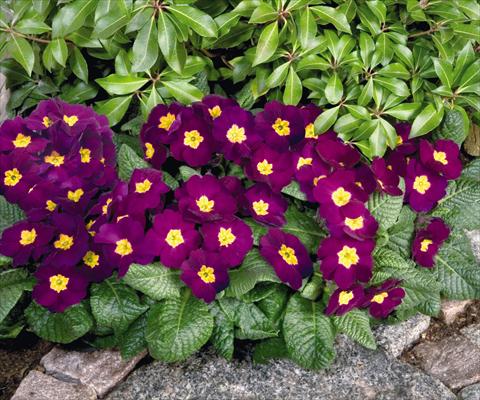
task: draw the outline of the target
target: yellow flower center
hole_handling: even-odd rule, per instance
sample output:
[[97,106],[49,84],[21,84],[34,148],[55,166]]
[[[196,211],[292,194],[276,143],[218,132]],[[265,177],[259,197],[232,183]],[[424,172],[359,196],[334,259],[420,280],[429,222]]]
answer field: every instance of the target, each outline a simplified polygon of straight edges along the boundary
[[371,300],[371,302],[375,302],[376,303],[381,304],[385,301],[383,300],[388,297],[388,293],[386,292],[382,292],[382,293],[375,295]]
[[88,252],[84,255],[83,260],[84,264],[93,269],[99,265],[99,255],[92,251],[86,251]]
[[51,289],[56,292],[59,293],[67,289],[68,281],[69,283],[69,278],[64,276],[65,275],[58,274],[57,275],[51,276],[49,279],[50,285],[50,289]]
[[262,200],[258,200],[260,201],[255,201],[252,203],[252,207],[256,214],[260,216],[264,216],[268,214],[269,205],[270,204]]
[[414,189],[419,193],[423,195],[424,194],[430,189],[431,185],[431,184],[428,179],[427,175],[416,176],[413,186],[413,190]]
[[16,137],[12,142],[15,148],[24,148],[28,146],[31,142],[31,137],[27,135],[23,135],[22,133],[18,133]]
[[326,178],[326,175],[321,175],[319,176],[314,178],[313,181],[314,186],[317,186],[318,182],[322,179]]
[[208,109],[208,111],[211,117],[214,119],[218,118],[222,114],[222,110],[221,110],[220,106],[217,105],[213,107]]
[[424,239],[423,241],[422,239],[420,250],[423,252],[427,252],[430,245],[433,244],[433,241],[429,239]]
[[52,212],[56,209],[57,205],[54,201],[50,200],[47,200],[46,203],[46,207],[45,207],[48,211]]
[[362,229],[364,226],[364,218],[361,216],[360,216],[356,218],[350,218],[346,217],[344,222],[347,227],[354,231],[360,229]]
[[150,180],[146,179],[142,182],[137,182],[135,185],[135,191],[136,193],[140,193],[142,194],[147,192],[151,189],[152,185],[152,183]]
[[346,245],[344,245],[342,249],[337,253],[338,259],[339,264],[340,264],[346,268],[349,269],[352,265],[356,265],[359,261],[359,256],[357,255],[357,251],[355,247],[350,247]]
[[127,239],[123,239],[116,241],[116,247],[114,251],[122,257],[130,254],[133,252],[133,248],[129,240]]
[[441,151],[435,151],[434,150],[433,155],[434,160],[442,164],[443,165],[447,165],[448,163],[447,156],[445,152]]
[[20,235],[21,237],[19,242],[22,246],[26,246],[31,244],[35,242],[37,236],[36,231],[33,227],[31,230],[22,230]]
[[236,236],[232,233],[232,229],[230,228],[226,229],[222,227],[221,227],[218,234],[218,239],[221,246],[227,247],[231,244],[235,242],[236,238]]
[[44,126],[47,128],[51,126],[53,123],[51,119],[46,116],[44,116],[42,121]]
[[82,148],[84,147],[80,148],[79,153],[81,158],[81,162],[84,163],[89,163],[91,160],[91,150],[87,148]]
[[203,282],[208,283],[214,283],[216,279],[214,271],[214,269],[203,264],[197,274]]
[[272,126],[272,127],[276,133],[280,136],[286,136],[290,135],[290,132],[289,121],[281,119],[282,118],[277,118]]
[[298,170],[304,166],[307,165],[311,166],[312,164],[313,159],[309,157],[305,158],[304,157],[300,157],[297,163],[297,170]]
[[111,202],[112,202],[112,198],[107,198],[106,202],[105,203],[102,207],[102,214],[105,215],[106,215],[108,211],[108,207]]
[[145,145],[145,155],[147,159],[151,159],[154,156],[155,150],[152,144],[148,142],[146,142]]
[[298,260],[296,256],[295,251],[293,248],[289,247],[284,244],[282,244],[280,250],[277,252],[288,265],[294,265],[292,266],[298,265]]
[[339,305],[348,305],[350,301],[354,298],[353,292],[351,291],[341,291],[339,295],[339,297],[338,301]]
[[403,144],[403,140],[401,136],[399,135],[398,134],[396,141],[396,145],[398,146]]
[[68,199],[76,203],[78,203],[83,195],[84,193],[84,191],[80,188],[73,191],[68,191],[67,195]]
[[343,187],[340,187],[333,192],[331,197],[335,205],[339,207],[346,206],[344,205],[348,204],[351,198],[352,197],[350,192],[346,191]]
[[45,162],[55,166],[56,167],[61,166],[63,163],[64,165],[64,159],[65,157],[61,155],[57,152],[56,151],[52,151],[52,153],[44,158],[44,160]]
[[176,117],[175,115],[171,113],[168,113],[164,116],[160,117],[158,128],[164,129],[165,130],[169,130],[171,126],[176,119]]
[[196,203],[201,212],[205,212],[207,213],[212,211],[215,203],[214,200],[209,200],[209,198],[207,196],[203,195],[198,199],[197,198]]
[[269,175],[273,173],[273,164],[269,163],[268,162],[265,158],[262,162],[257,163],[257,169],[261,175]]
[[310,139],[317,139],[318,137],[318,135],[316,135],[314,129],[314,125],[313,123],[309,123],[305,128],[305,138]]
[[74,242],[74,238],[71,236],[64,234],[60,234],[58,239],[54,242],[54,247],[61,250],[68,250],[73,246]]
[[77,116],[75,115],[70,116],[64,115],[63,118],[64,122],[70,126],[71,127],[75,125],[78,121],[79,120]]
[[245,134],[245,129],[235,124],[233,124],[228,130],[226,136],[228,140],[232,143],[240,143],[244,142],[247,138]]
[[198,130],[193,130],[191,131],[186,131],[184,134],[184,145],[189,147],[193,149],[197,149],[204,140],[203,136],[201,136]]
[[184,239],[182,233],[180,229],[170,229],[166,236],[165,240],[169,246],[170,245],[173,249],[180,245],[184,243]]
[[95,236],[96,232],[90,230],[94,224],[95,223],[95,219],[93,219],[88,222],[87,221],[86,228],[88,232],[92,237]]
[[7,186],[16,186],[22,178],[22,175],[17,168],[13,168],[13,169],[5,171],[4,176],[4,184]]

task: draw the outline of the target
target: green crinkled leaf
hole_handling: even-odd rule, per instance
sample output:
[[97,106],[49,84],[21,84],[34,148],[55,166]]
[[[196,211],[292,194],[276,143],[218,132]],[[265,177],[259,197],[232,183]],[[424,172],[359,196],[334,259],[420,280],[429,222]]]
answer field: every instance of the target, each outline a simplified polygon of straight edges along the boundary
[[253,358],[254,363],[260,364],[264,364],[273,359],[279,359],[288,357],[288,352],[283,338],[280,337],[276,338],[270,338],[262,341],[257,344],[254,351]]
[[133,322],[124,334],[122,334],[119,340],[118,345],[123,359],[129,359],[134,357],[141,352],[147,348],[147,343],[145,337],[147,314],[142,314],[138,319]]
[[287,286],[282,284],[274,284],[275,290],[269,293],[269,295],[260,300],[257,304],[259,308],[276,327],[280,328],[280,324],[282,320],[289,296],[289,290]]
[[238,328],[235,332],[235,336],[240,339],[256,340],[278,336],[279,330],[267,316],[255,304],[239,302],[237,319],[236,320],[236,324]]
[[229,316],[222,308],[218,301],[216,301],[210,305],[210,312],[214,318],[214,325],[212,335],[210,340],[217,353],[228,360],[232,360],[234,349],[234,320],[229,318]]
[[365,347],[371,349],[376,349],[376,342],[370,326],[370,319],[365,311],[354,309],[341,316],[332,318],[335,328],[340,332],[345,334]]
[[149,164],[138,155],[132,148],[125,144],[122,144],[118,153],[117,159],[118,165],[118,172],[120,179],[128,181],[134,170],[138,168],[148,168]]
[[121,281],[111,278],[99,284],[92,284],[91,291],[90,303],[93,315],[98,323],[103,326],[111,328],[118,334],[125,332],[133,321],[135,320],[149,308],[141,303],[137,294],[132,288],[127,286]]
[[252,249],[247,255],[239,268],[230,271],[230,283],[225,292],[225,296],[235,297],[239,297],[253,289],[256,284],[260,282],[280,282],[274,271],[272,266],[268,262],[263,259],[258,250]]
[[185,290],[181,297],[164,300],[160,303],[153,306],[148,315],[146,333],[146,338],[149,350],[152,357],[168,362],[182,361],[201,348],[209,339],[212,333],[214,325],[213,317],[210,313],[206,304],[202,301],[192,296],[190,290]]
[[20,299],[24,291],[28,291],[32,290],[35,280],[25,269],[14,269],[12,270],[8,270],[0,273],[0,322],[2,322]]
[[411,244],[414,236],[415,225],[414,225],[417,214],[411,210],[409,206],[403,206],[396,223],[388,229],[389,240],[387,244],[387,247],[401,254],[403,257],[408,258],[410,255]]
[[449,139],[454,141],[460,146],[465,140],[469,132],[469,125],[470,125],[468,116],[463,108],[459,107],[455,107],[454,109],[448,110],[445,113],[444,118],[440,127],[433,135],[433,140],[444,139]]
[[25,218],[25,214],[17,205],[10,203],[2,196],[0,196],[0,232],[9,227],[15,223]]
[[183,285],[179,278],[179,271],[174,269],[167,268],[159,263],[145,265],[135,264],[131,265],[127,273],[122,279],[126,284],[156,300],[161,300],[166,298],[177,297],[180,295],[180,290],[183,286]]
[[299,185],[297,181],[292,181],[289,185],[285,186],[282,190],[282,194],[283,193],[299,200],[303,201],[307,201],[307,199],[305,193],[301,190]]
[[[395,224],[399,216],[403,203],[403,196],[391,196],[385,193],[378,192],[374,192],[370,197],[367,204],[367,207],[371,213],[378,222],[380,227],[386,230]],[[404,185],[402,180],[400,187],[403,191]]]
[[81,337],[90,331],[93,326],[93,319],[87,308],[81,303],[70,307],[61,313],[53,313],[42,307],[33,301],[25,311],[25,315],[30,328],[40,337],[45,340],[64,344],[69,343]]
[[289,355],[292,359],[304,368],[315,369],[324,368],[331,364],[335,356],[334,343],[334,330],[330,319],[325,316],[321,307],[319,304],[303,298],[297,294],[292,296],[287,306],[283,327],[284,338]]

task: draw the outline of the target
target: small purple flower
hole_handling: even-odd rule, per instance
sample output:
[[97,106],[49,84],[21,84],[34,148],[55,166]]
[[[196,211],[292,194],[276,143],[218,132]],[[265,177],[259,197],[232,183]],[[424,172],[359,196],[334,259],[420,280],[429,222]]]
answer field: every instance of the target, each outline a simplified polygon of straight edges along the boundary
[[293,175],[292,155],[288,151],[281,153],[271,149],[269,146],[263,144],[255,150],[251,159],[245,164],[245,172],[248,177],[254,181],[267,183],[274,191],[279,192],[285,186],[291,182]]
[[411,131],[411,124],[407,123],[396,123],[395,127],[397,134],[397,146],[395,150],[404,155],[409,155],[414,153],[417,151],[418,147],[416,140],[412,139],[408,139]]
[[351,145],[342,141],[332,130],[319,136],[317,141],[316,150],[320,157],[327,163],[335,168],[350,168],[357,164],[360,160],[360,153]]
[[350,311],[354,308],[360,307],[364,302],[365,298],[364,291],[363,287],[359,285],[355,285],[348,289],[336,289],[331,296],[325,311],[326,315],[335,315],[340,316],[345,314]]
[[39,169],[33,162],[27,153],[13,153],[9,155],[0,155],[0,194],[4,195],[7,200],[12,203],[17,203],[21,205],[30,189],[34,186],[35,182],[38,178]]
[[25,265],[31,260],[38,261],[39,258],[45,254],[49,248],[48,244],[52,238],[53,234],[53,228],[43,223],[38,223],[26,221],[21,221],[4,230],[0,242],[0,253],[13,259],[12,263],[13,267]]
[[253,246],[253,238],[251,228],[239,218],[234,218],[206,224],[201,227],[201,232],[204,239],[204,248],[207,250],[217,252],[230,268],[240,265],[243,261],[244,257]]
[[193,223],[185,221],[181,213],[177,211],[170,210],[166,210],[155,216],[152,229],[147,232],[147,240],[153,244],[152,250],[155,256],[160,256],[161,263],[170,268],[179,268],[183,262],[188,257],[191,252],[199,247],[201,242],[200,236]]
[[95,236],[95,243],[101,244],[106,258],[109,263],[116,265],[119,271],[119,278],[125,275],[131,263],[147,264],[152,261],[153,257],[150,250],[154,247],[150,240],[147,241],[144,234],[144,229],[141,223],[129,217],[125,217],[114,223],[106,224],[100,227],[98,232]]
[[447,179],[456,179],[460,176],[462,169],[462,165],[459,156],[459,147],[453,140],[439,140],[432,144],[426,140],[420,140],[420,160],[425,166],[442,175]]
[[406,173],[407,166],[411,159],[410,157],[403,154],[396,149],[391,151],[386,155],[385,160],[387,168],[391,171],[402,177],[405,177]]
[[360,163],[355,169],[355,183],[361,188],[369,195],[375,191],[377,187],[377,182],[374,175],[372,171],[368,165],[364,163]]
[[266,235],[262,236],[259,247],[260,253],[264,259],[268,261],[273,267],[280,280],[290,285],[294,290],[298,290],[302,284],[302,279],[307,277],[313,273],[313,265],[307,250],[300,240],[295,236],[291,234],[285,233],[279,229],[275,228],[271,228]]
[[204,223],[203,222],[219,220],[226,217],[232,216],[237,210],[237,203],[234,197],[227,191],[219,179],[212,175],[208,175],[202,176],[194,175],[180,188],[174,192],[179,204],[179,209],[186,219],[195,222]]
[[418,231],[412,244],[412,255],[415,262],[424,267],[431,268],[435,265],[435,257],[444,241],[448,238],[450,231],[449,227],[439,218],[432,219],[427,227]]
[[11,120],[6,120],[0,127],[0,152],[9,152],[14,151],[32,153],[37,153],[43,150],[47,143],[46,139],[33,132],[28,129],[24,120],[20,117],[17,117]]
[[174,134],[175,138],[170,146],[171,155],[178,161],[182,161],[193,167],[203,166],[210,161],[213,150],[213,143],[210,125],[197,113],[192,109],[185,109],[179,116],[179,123]]
[[219,254],[199,249],[190,253],[190,257],[181,265],[182,270],[181,279],[185,284],[191,288],[192,292],[196,297],[204,300],[205,302],[210,303],[215,299],[216,295],[227,287],[229,282],[229,278],[226,265]]
[[339,209],[337,213],[331,213],[328,217],[327,222],[327,226],[332,236],[341,237],[345,234],[357,240],[361,240],[374,238],[378,229],[378,223],[375,219],[361,202],[351,202],[347,205]]
[[305,138],[308,141],[316,141],[319,135],[315,133],[314,123],[316,119],[322,111],[319,107],[313,104],[309,104],[299,109],[303,117],[305,134]]
[[85,298],[87,294],[88,281],[74,266],[65,267],[61,267],[56,264],[47,264],[39,267],[35,273],[37,279],[37,283],[33,289],[32,297],[37,303],[53,312],[62,312],[69,307],[78,303]]
[[285,223],[285,219],[284,215],[288,207],[288,201],[279,193],[273,192],[268,185],[261,183],[256,183],[245,192],[246,207],[250,215],[257,221],[268,225],[281,226]]
[[80,261],[77,267],[81,274],[90,282],[100,282],[111,276],[115,268],[113,264],[109,263],[103,253],[101,245],[94,243],[91,239],[88,249]]
[[369,307],[369,311],[372,316],[377,319],[386,318],[402,301],[405,295],[404,289],[398,287],[399,281],[395,280],[388,280],[378,287],[368,288],[366,292],[364,307]]
[[137,213],[145,211],[147,209],[154,209],[163,204],[163,195],[169,192],[170,188],[162,181],[162,173],[157,170],[148,168],[146,169],[136,169],[134,170],[130,179],[129,186],[128,202],[131,203],[131,208],[136,209]]
[[392,196],[401,196],[403,193],[399,186],[400,181],[399,176],[394,170],[387,165],[385,159],[377,157],[372,160],[371,168],[375,176],[375,178],[381,190],[382,191]]
[[235,100],[216,95],[208,95],[203,98],[201,102],[197,102],[193,104],[193,108],[201,112],[206,120],[215,120],[221,117],[228,108],[238,106],[238,104]]
[[374,240],[357,241],[348,237],[338,238],[330,237],[323,240],[318,250],[317,257],[321,260],[320,269],[326,280],[334,280],[340,289],[347,289],[353,285],[357,280],[361,282],[368,282],[372,275],[373,258],[371,254],[375,246]]
[[407,167],[406,184],[406,200],[414,210],[418,212],[431,210],[437,203],[446,194],[447,180],[443,177],[432,171],[426,168],[419,162],[415,160],[411,160]]
[[305,132],[303,116],[299,109],[294,106],[282,104],[276,101],[271,101],[265,105],[264,110],[256,115],[256,128],[258,132],[262,137],[265,143],[272,148],[282,151],[288,150],[289,146],[298,143],[304,138]]
[[245,158],[249,158],[252,153],[252,149],[262,140],[255,129],[254,118],[251,113],[238,106],[226,108],[219,117],[214,119],[213,124],[213,136],[217,144],[218,150],[224,155],[227,160],[230,160],[238,164]]

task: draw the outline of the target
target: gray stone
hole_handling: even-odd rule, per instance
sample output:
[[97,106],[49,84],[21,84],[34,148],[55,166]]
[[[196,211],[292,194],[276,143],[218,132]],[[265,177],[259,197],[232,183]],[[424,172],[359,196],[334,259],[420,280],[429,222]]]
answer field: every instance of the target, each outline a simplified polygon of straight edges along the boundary
[[55,378],[33,369],[22,381],[11,400],[96,400],[97,398],[95,391],[93,389],[83,385],[58,380]]
[[452,324],[459,315],[462,314],[467,306],[472,303],[472,300],[443,300],[441,307],[441,317],[444,322],[448,325]]
[[381,325],[374,330],[374,334],[378,344],[389,353],[398,358],[402,353],[405,350],[420,338],[423,332],[427,330],[430,324],[430,317],[420,314],[410,319],[395,325]]
[[474,343],[479,347],[480,347],[480,323],[470,325],[461,329],[461,333]]
[[471,242],[473,254],[474,254],[479,262],[480,262],[480,230],[477,230],[473,231],[467,232],[467,236],[468,236]]
[[101,397],[103,396],[123,379],[147,353],[143,353],[128,361],[123,361],[119,352],[117,351],[104,350],[87,352],[67,351],[59,347],[56,347],[42,358],[41,364],[45,369],[47,373],[56,377],[62,380],[78,382],[91,387]]
[[141,367],[135,371],[117,388],[108,395],[107,400],[162,400],[167,399],[184,400],[189,399],[228,400],[311,400],[315,399],[330,400],[372,399],[381,400],[434,400],[455,399],[455,395],[440,382],[412,366],[398,361],[381,350],[370,351],[340,336],[337,347],[337,359],[330,369],[322,371],[307,371],[286,360],[278,360],[266,365],[253,365],[249,356],[244,360],[227,361],[215,355],[212,350],[203,351],[182,363],[171,365],[161,362],[155,362]]
[[459,399],[464,400],[480,400],[480,384],[476,384],[467,387],[463,389],[462,390],[459,394]]
[[419,360],[423,369],[428,373],[440,380],[452,389],[459,389],[480,381],[480,348],[466,338],[460,335],[455,335],[443,339],[438,342],[424,342],[415,347],[413,351]]

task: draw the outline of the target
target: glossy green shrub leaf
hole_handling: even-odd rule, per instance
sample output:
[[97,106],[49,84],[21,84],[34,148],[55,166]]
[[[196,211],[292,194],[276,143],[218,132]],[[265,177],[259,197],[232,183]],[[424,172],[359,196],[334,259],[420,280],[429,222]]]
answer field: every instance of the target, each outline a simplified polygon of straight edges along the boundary
[[410,138],[413,138],[424,135],[432,131],[441,123],[442,118],[442,114],[436,110],[434,105],[430,104],[426,107],[425,107],[415,119],[412,125],[411,133],[410,134]]
[[278,34],[278,22],[273,22],[265,27],[262,32],[259,38],[257,47],[256,48],[255,57],[253,61],[253,66],[260,64],[265,62],[272,57],[276,50],[278,46],[279,39]]
[[215,22],[209,15],[204,13],[196,8],[185,5],[176,5],[174,6],[170,6],[168,9],[176,18],[184,24],[192,29],[198,34],[205,37],[217,37],[217,26]]
[[117,95],[124,95],[132,93],[137,90],[144,86],[148,79],[138,77],[133,74],[129,75],[119,75],[113,74],[103,78],[96,79],[96,82],[110,94]]
[[156,22],[154,17],[152,16],[139,32],[133,45],[133,50],[132,71],[136,72],[148,70],[155,64],[158,56],[158,43]]
[[14,59],[22,66],[29,76],[31,75],[33,68],[35,60],[35,56],[32,48],[30,44],[26,39],[12,35],[9,44],[9,51]]
[[95,0],[74,0],[74,1],[62,7],[55,16],[52,22],[52,37],[55,38],[64,37],[70,33],[75,31],[83,25],[88,15],[94,11],[95,7]]
[[124,96],[122,97],[115,97],[109,100],[107,100],[96,103],[95,107],[95,111],[100,114],[107,116],[110,126],[113,126],[120,122],[127,110],[129,106],[133,96]]

